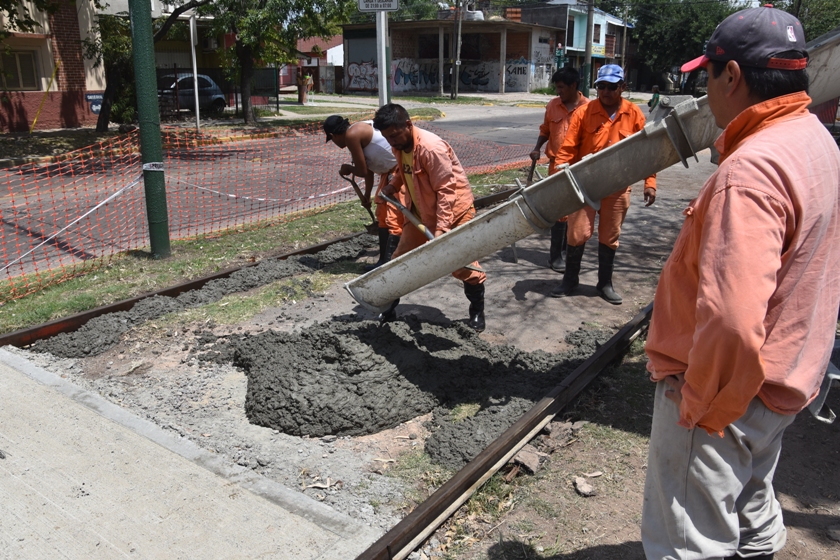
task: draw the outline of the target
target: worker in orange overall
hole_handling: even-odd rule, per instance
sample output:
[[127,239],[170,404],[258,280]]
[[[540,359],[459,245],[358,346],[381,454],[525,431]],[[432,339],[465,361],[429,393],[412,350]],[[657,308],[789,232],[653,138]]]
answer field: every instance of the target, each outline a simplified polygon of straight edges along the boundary
[[840,153],[831,135],[809,110],[808,54],[802,24],[794,16],[768,6],[738,11],[720,23],[708,41],[704,55],[682,66],[683,73],[704,67],[708,70],[708,106],[722,134],[714,143],[720,155],[719,166],[684,212],[685,221],[659,279],[646,347],[649,375],[656,385],[641,526],[642,542],[647,559],[771,559],[785,545],[786,529],[772,483],[785,431],[797,414],[831,386],[823,381],[834,343],[840,287]]
[[[540,127],[536,146],[530,154],[531,159],[535,162],[539,160],[542,146],[548,141],[544,154],[549,158],[548,175],[554,174],[557,170],[555,158],[559,151],[568,130],[571,117],[576,111],[590,101],[578,91],[580,77],[578,72],[574,68],[566,67],[555,72],[552,76],[551,80],[554,85],[557,96],[547,104],[543,123]],[[565,266],[567,227],[566,217],[552,225],[549,261],[549,267],[558,272],[564,272]]]
[[[475,215],[472,191],[464,169],[449,144],[435,134],[414,126],[404,108],[396,104],[386,104],[376,111],[373,123],[389,143],[397,160],[397,171],[382,192],[389,196],[402,190],[411,204],[406,206],[436,238],[472,219]],[[484,284],[486,276],[477,261],[456,271],[451,274],[464,283],[464,292],[470,303],[468,324],[479,333],[485,329],[484,304]],[[393,255],[393,259],[429,241],[426,235],[410,221],[406,221],[400,241]],[[388,322],[396,319],[397,298],[379,317],[381,322]]]
[[[555,165],[574,164],[587,155],[600,151],[641,130],[645,124],[645,116],[636,105],[621,97],[624,90],[624,73],[620,66],[611,64],[599,68],[595,86],[599,97],[574,113],[562,145],[555,158]],[[630,186],[623,190],[603,198],[600,202],[598,233],[598,260],[599,264],[597,290],[599,295],[608,302],[615,305],[622,304],[622,299],[613,288],[612,279],[616,251],[618,247],[621,227],[630,204]],[[563,297],[571,295],[579,283],[579,276],[585,244],[591,237],[594,231],[596,210],[588,206],[568,216],[567,253],[566,268],[561,285],[549,294],[553,297]],[[656,180],[654,174],[644,181],[644,199],[647,206],[653,205],[656,197]]]
[[[332,115],[325,120],[322,126],[326,136],[326,142],[332,141],[337,147],[349,150],[353,164],[342,164],[338,172],[343,176],[352,175],[364,178],[365,188],[362,203],[363,207],[370,208],[372,187],[374,182],[374,173],[379,175],[378,191],[387,183],[389,175],[395,170],[396,160],[387,141],[383,138],[380,132],[373,127],[372,121],[361,121],[351,125],[349,120],[338,115]],[[375,198],[380,252],[378,262],[365,266],[366,271],[372,270],[388,261],[399,242],[404,220],[402,214],[379,197],[378,192]]]

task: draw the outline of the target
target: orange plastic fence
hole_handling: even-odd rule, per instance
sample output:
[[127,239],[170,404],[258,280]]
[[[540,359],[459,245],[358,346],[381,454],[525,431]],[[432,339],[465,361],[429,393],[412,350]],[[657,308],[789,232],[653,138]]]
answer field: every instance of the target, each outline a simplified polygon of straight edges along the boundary
[[[49,164],[29,164],[0,171],[0,214],[3,228],[0,240],[0,301],[17,298],[107,264],[117,254],[149,246],[138,134],[132,133],[68,154]],[[314,209],[355,198],[352,188],[337,175],[340,164],[350,161],[348,152],[326,143],[319,124],[285,129],[266,134],[214,135],[172,128],[163,130],[167,200],[171,239],[184,239],[257,222],[269,222],[286,214]],[[469,174],[486,173],[527,164],[530,145],[501,145],[446,131],[430,123],[421,122],[417,124],[436,133],[449,142]]]

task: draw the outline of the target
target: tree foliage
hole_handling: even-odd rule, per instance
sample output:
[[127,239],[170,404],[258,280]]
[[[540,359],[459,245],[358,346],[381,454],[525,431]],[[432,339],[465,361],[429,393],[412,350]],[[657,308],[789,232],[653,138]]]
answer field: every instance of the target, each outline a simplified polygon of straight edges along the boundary
[[634,23],[633,36],[639,40],[638,53],[642,62],[653,70],[666,70],[702,54],[705,44],[718,24],[729,15],[739,9],[734,3],[727,0],[716,1],[680,0],[632,0],[629,7],[630,21]]
[[250,88],[256,62],[260,60],[272,61],[297,54],[297,40],[318,37],[326,39],[340,32],[340,23],[347,21],[357,5],[355,0],[254,0],[247,2],[239,0],[218,0],[200,8],[201,13],[212,15],[214,28],[217,33],[235,33],[235,43],[232,49],[238,62],[240,79],[243,111],[246,123],[254,122],[255,118],[251,101]]
[[[4,22],[4,29],[0,29],[0,40],[7,38],[12,31],[24,32],[33,32],[40,28],[40,23],[32,16],[34,15],[27,6],[18,0],[0,0],[0,17]],[[32,5],[36,11],[51,13],[56,12],[60,7],[60,0],[31,0]]]
[[781,0],[774,5],[778,8],[782,9],[796,16],[802,23],[805,33],[806,40],[810,41],[822,35],[840,25],[840,2],[836,0]]

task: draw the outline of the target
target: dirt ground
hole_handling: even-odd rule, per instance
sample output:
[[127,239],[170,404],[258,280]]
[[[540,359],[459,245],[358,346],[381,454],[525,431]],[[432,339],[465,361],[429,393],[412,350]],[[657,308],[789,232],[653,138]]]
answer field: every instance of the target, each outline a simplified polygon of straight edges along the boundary
[[[30,350],[18,351],[43,366],[209,449],[385,531],[452,471],[422,460],[421,450],[447,418],[453,426],[464,419],[455,417],[484,396],[453,403],[432,402],[432,407],[395,418],[391,427],[369,435],[317,430],[297,435],[251,423],[247,414],[248,373],[229,361],[200,359],[237,337],[266,348],[283,337],[298,337],[300,349],[324,353],[309,330],[325,322],[350,321],[363,329],[373,314],[357,306],[341,286],[374,257],[373,249],[361,247],[362,256],[355,264],[317,271],[292,268],[295,289],[277,298],[277,304],[237,324],[217,324],[211,319],[179,320],[175,314],[139,321],[122,330],[117,323],[102,352],[82,345],[81,352],[65,358]],[[639,347],[623,368],[605,374],[553,423],[551,433],[539,436],[533,443],[543,462],[536,475],[513,477],[497,497],[485,497],[482,508],[465,507],[414,554],[412,558],[519,559],[642,558],[639,527],[653,388],[644,375],[644,357]],[[403,298],[398,310],[403,335],[413,329],[421,347],[433,334],[438,342],[475,337],[475,353],[519,352],[524,363],[561,364],[577,348],[569,332],[613,332],[652,300],[659,272],[682,222],[681,212],[713,169],[705,152],[690,171],[677,166],[659,173],[659,195],[654,207],[643,208],[640,188],[635,188],[616,263],[615,287],[625,297],[623,306],[611,306],[596,296],[597,250],[593,239],[585,252],[579,295],[559,300],[547,296],[561,276],[546,268],[548,238],[538,233],[516,244],[517,263],[510,247],[480,261],[487,272],[487,331],[476,337],[464,328],[468,305],[458,281],[446,276]],[[840,533],[840,451],[836,447],[838,426],[822,425],[803,413],[786,435],[776,481],[789,532],[787,547],[776,557],[780,560],[838,558]],[[269,358],[314,386],[331,387],[320,377],[344,364],[340,354],[321,370],[300,374],[309,359],[288,351]],[[498,404],[493,398],[526,405],[507,389],[463,414],[469,420]],[[572,484],[574,477],[583,477],[596,491],[592,497],[581,497]],[[327,287],[319,290],[311,279],[316,274],[329,280]],[[356,362],[374,359],[353,350]],[[839,389],[829,398],[840,409]],[[390,405],[373,403],[371,414]],[[483,354],[480,368],[492,363]]]

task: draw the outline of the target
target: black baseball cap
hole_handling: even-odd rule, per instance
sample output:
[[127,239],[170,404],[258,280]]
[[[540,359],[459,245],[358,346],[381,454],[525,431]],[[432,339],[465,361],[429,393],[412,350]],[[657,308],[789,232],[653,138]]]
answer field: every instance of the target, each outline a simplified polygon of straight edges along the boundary
[[323,124],[323,129],[326,134],[326,142],[332,141],[332,134],[340,134],[346,131],[349,125],[349,120],[339,115],[332,115],[325,120]]
[[[681,71],[686,73],[706,66],[710,60],[725,62],[732,60],[743,66],[787,70],[799,70],[807,68],[808,56],[805,46],[804,30],[799,20],[789,13],[776,9],[769,3],[761,7],[746,9],[732,14],[717,26],[706,46],[705,54],[682,65]],[[789,51],[799,51],[802,56],[794,59],[776,58],[776,55]]]

